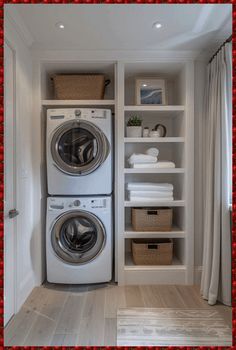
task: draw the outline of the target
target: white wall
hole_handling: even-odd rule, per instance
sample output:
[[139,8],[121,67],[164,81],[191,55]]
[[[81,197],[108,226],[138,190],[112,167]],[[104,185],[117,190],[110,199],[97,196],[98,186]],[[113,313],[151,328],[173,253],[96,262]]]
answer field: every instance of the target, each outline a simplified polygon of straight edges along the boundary
[[17,308],[15,311],[17,312],[33,288],[37,283],[38,279],[37,276],[38,272],[37,265],[41,263],[37,246],[38,235],[40,234],[35,219],[35,202],[37,201],[34,196],[34,175],[35,171],[34,164],[34,155],[32,147],[34,143],[34,137],[32,119],[32,60],[31,53],[24,40],[24,36],[14,24],[13,20],[8,15],[6,10],[4,25],[5,39],[15,52],[16,63],[15,67],[16,117],[16,138],[17,148],[16,152],[17,174],[17,208],[21,214],[17,218],[17,225],[16,240],[17,250],[16,264],[17,274],[16,289],[17,293],[16,300]]

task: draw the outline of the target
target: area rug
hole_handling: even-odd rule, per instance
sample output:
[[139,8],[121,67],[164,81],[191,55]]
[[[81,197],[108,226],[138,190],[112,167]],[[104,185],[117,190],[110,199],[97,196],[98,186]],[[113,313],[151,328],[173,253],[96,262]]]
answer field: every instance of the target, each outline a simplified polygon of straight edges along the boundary
[[218,311],[213,310],[195,309],[137,308],[126,308],[117,310],[117,346],[166,346],[170,345],[183,346],[197,346],[199,345],[232,346],[232,330],[226,323]]

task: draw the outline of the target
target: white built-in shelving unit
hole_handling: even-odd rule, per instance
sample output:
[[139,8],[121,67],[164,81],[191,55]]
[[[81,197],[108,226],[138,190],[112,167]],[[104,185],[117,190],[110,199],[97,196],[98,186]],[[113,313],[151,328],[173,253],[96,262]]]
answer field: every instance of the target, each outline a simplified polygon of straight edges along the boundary
[[[141,284],[193,284],[194,248],[193,223],[194,169],[193,129],[194,111],[193,105],[194,77],[194,67],[191,59],[175,59],[170,57],[169,59],[133,61],[129,62],[122,61],[102,62],[98,61],[84,62],[46,62],[41,67],[41,103],[43,108],[70,107],[85,107],[110,108],[114,114],[114,175],[115,179],[114,184],[115,262],[115,278],[120,285]],[[53,100],[51,77],[54,73],[79,73],[103,73],[107,78],[111,79],[111,83],[106,90],[104,100],[89,101],[85,100]],[[131,239],[144,238],[172,238],[174,243],[174,257],[172,265],[164,266],[142,266],[134,265],[131,256]],[[144,232],[134,231],[131,224],[131,207],[158,207],[168,206],[173,208],[173,228],[167,232]],[[130,181],[165,182],[172,183],[174,187],[174,201],[166,202],[131,202],[127,200],[126,185]],[[135,105],[135,77],[157,77],[166,79],[167,105]],[[127,161],[128,157],[134,152],[143,152],[150,147],[157,147],[159,151],[159,159],[175,162],[176,167],[171,169],[139,169],[129,168]],[[165,125],[167,129],[167,135],[163,138],[128,138],[125,133],[127,120],[133,114],[141,116],[144,126],[151,128],[160,123]]]
[[[116,200],[118,208],[117,213],[119,214],[116,226],[118,241],[118,283],[123,284],[193,284],[193,278],[193,151],[193,86],[194,82],[193,65],[190,61],[183,62],[171,60],[160,61],[122,62],[117,67],[117,74],[118,80],[117,84],[118,94],[117,98],[118,126],[117,134],[119,142],[117,161],[118,198]],[[134,265],[131,252],[131,240],[137,238],[172,238],[174,243],[174,256],[172,265],[164,266],[142,266]],[[162,207],[173,207],[173,225],[171,230],[167,232],[143,232],[133,230],[131,222],[131,207]],[[149,201],[133,202],[127,200],[126,184],[133,181],[150,182],[166,182],[174,184],[174,201],[166,202]],[[135,105],[135,77],[157,77],[166,79],[167,104],[158,106],[152,105]],[[148,147],[157,147],[159,151],[159,159],[173,161],[177,167],[171,169],[137,169],[129,167],[127,160],[132,153],[143,153]],[[143,119],[142,127],[148,126],[151,130],[156,124],[164,124],[168,130],[165,138],[126,138],[126,125],[128,118],[134,114],[139,116]]]

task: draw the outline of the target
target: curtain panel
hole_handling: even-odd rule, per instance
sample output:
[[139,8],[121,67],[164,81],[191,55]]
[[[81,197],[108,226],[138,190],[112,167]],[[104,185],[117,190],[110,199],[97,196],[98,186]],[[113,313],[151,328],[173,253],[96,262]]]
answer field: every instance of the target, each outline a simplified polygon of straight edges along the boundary
[[229,207],[231,203],[232,183],[232,73],[232,43],[226,43],[214,58],[207,68],[207,78],[205,95],[204,116],[204,136],[203,134],[204,142],[203,147],[204,151],[203,168],[204,186],[203,193],[204,223],[203,225],[204,229],[203,268],[201,284],[201,293],[204,299],[206,299],[210,305],[214,305],[218,300],[227,305],[231,305],[231,238],[230,215]]

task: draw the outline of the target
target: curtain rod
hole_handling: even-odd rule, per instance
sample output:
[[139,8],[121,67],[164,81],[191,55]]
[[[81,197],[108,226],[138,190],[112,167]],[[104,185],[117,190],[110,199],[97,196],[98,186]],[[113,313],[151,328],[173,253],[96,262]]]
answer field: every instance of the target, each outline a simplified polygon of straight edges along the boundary
[[232,41],[232,34],[231,36],[224,41],[224,42],[213,55],[209,61],[208,63],[211,63],[214,58],[222,48],[225,44],[231,41]]

